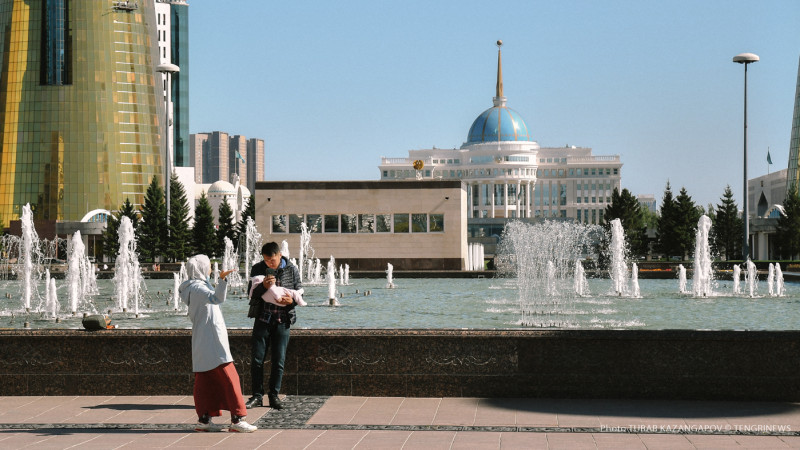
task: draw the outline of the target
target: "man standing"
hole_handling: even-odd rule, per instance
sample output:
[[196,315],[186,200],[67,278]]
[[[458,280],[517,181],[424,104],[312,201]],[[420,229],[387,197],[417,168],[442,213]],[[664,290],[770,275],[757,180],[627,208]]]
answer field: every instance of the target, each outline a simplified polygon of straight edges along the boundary
[[281,255],[279,246],[275,241],[263,245],[261,252],[264,260],[252,266],[250,276],[265,276],[263,282],[253,288],[250,300],[251,308],[248,316],[255,318],[252,336],[252,352],[251,371],[253,396],[245,403],[247,408],[263,406],[264,383],[264,359],[267,347],[271,347],[271,369],[269,381],[268,399],[270,408],[283,409],[278,397],[280,390],[286,352],[290,334],[290,326],[295,323],[296,318],[295,305],[291,296],[287,295],[281,298],[279,306],[262,300],[262,295],[273,285],[281,286],[289,289],[300,290],[302,286],[298,268]]

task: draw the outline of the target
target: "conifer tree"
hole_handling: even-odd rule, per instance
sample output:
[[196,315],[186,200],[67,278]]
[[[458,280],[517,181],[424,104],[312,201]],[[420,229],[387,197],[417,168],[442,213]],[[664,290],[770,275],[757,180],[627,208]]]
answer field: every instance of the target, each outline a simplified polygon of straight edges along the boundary
[[670,184],[668,180],[662,199],[657,227],[656,247],[658,251],[668,258],[671,256],[678,255],[679,247],[677,237],[675,230],[677,220],[675,206],[675,202],[672,193]]
[[218,257],[223,255],[217,253],[216,236],[214,223],[213,210],[204,192],[203,192],[199,200],[195,210],[194,225],[192,229],[193,245],[196,252],[211,257],[216,253]]
[[120,222],[123,216],[129,217],[136,232],[139,220],[137,212],[127,197],[125,201],[120,207],[119,210],[109,215],[106,228],[104,232],[103,247],[103,253],[109,261],[114,261],[119,250],[119,238],[118,234]]
[[713,225],[711,232],[711,239],[714,250],[720,257],[724,257],[726,260],[737,259],[741,258],[741,245],[743,241],[743,221],[739,216],[738,207],[733,199],[733,194],[729,184],[725,189],[724,193],[711,216]]
[[141,210],[142,222],[138,229],[138,247],[141,261],[156,261],[156,258],[165,255],[167,236],[166,213],[165,197],[164,192],[159,183],[156,176],[154,176],[146,192],[144,203]]
[[189,215],[190,209],[184,187],[178,179],[176,174],[173,172],[170,182],[170,210],[169,239],[167,240],[166,251],[167,256],[170,261],[182,261],[192,254],[192,237],[189,225]]
[[696,205],[683,186],[675,200],[676,221],[675,223],[679,253],[684,259],[694,251],[696,239],[697,224],[702,213],[702,209]]
[[235,235],[236,240],[233,242],[237,242],[242,239],[242,237],[246,235],[246,226],[248,217],[255,221],[255,204],[254,197],[250,196],[246,201],[246,202],[240,221],[236,224]]
[[218,211],[218,227],[216,232],[217,248],[217,255],[220,256],[224,255],[225,248],[224,237],[228,237],[236,245],[234,238],[234,222],[233,211],[227,201],[227,198],[223,198],[223,202],[220,205]]
[[796,182],[790,188],[786,198],[783,203],[783,210],[780,216],[776,227],[777,249],[782,259],[794,260],[800,252],[800,194]]

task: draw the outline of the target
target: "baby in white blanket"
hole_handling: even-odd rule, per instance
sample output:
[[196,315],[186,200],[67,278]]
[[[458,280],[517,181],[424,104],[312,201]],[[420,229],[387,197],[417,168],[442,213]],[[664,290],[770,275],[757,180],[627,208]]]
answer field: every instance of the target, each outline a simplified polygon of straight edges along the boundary
[[[262,299],[266,302],[281,306],[287,306],[277,301],[287,295],[291,296],[295,303],[299,306],[305,306],[308,304],[302,299],[303,289],[295,290],[281,287],[274,284],[262,295]],[[251,278],[251,286],[249,294],[252,297],[255,286],[262,283],[265,278],[263,275],[258,275]]]

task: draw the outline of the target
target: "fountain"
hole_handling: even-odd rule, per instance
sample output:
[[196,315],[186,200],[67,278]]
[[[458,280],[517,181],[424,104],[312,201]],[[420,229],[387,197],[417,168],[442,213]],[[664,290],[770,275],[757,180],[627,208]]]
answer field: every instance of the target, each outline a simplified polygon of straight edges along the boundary
[[68,261],[68,267],[66,276],[68,287],[70,306],[70,310],[73,315],[78,312],[81,301],[84,309],[88,309],[92,313],[96,312],[93,304],[88,300],[98,292],[96,276],[93,265],[89,261],[80,231],[76,231],[73,236],[69,250]]
[[733,295],[741,294],[740,280],[741,276],[741,266],[737,264],[733,266],[733,275],[732,273],[733,281]]
[[387,274],[386,279],[387,280],[386,287],[387,288],[391,289],[396,287],[394,283],[393,282],[393,266],[391,263],[387,263],[387,267],[386,274]]
[[483,244],[479,243],[470,243],[468,246],[468,250],[467,263],[466,270],[473,271],[477,271],[484,270],[484,249]]
[[696,242],[694,258],[693,289],[693,295],[696,297],[709,297],[713,295],[712,286],[713,280],[713,276],[709,243],[709,234],[712,224],[710,218],[703,214],[698,221],[698,228],[696,234]]
[[134,312],[138,317],[139,311],[139,306],[140,294],[143,282],[138,257],[134,232],[132,222],[126,215],[121,218],[118,232],[119,234],[119,251],[115,262],[114,277],[115,290],[117,301],[117,309],[123,312],[127,311],[129,307],[129,301],[133,299],[134,307]]
[[767,287],[768,295],[770,296],[774,296],[775,273],[774,264],[770,263],[768,267]]
[[336,298],[336,283],[335,262],[334,257],[331,255],[327,265],[327,271],[326,275],[328,288],[328,300],[330,306],[338,306],[339,304]]
[[516,277],[516,289],[521,315],[520,325],[536,327],[573,327],[578,326],[574,321],[574,301],[578,295],[575,291],[573,274],[576,261],[589,257],[596,259],[596,254],[591,253],[597,238],[602,235],[602,229],[595,225],[585,225],[568,222],[552,221],[531,224],[515,221],[506,225],[497,260],[499,276]]
[[776,293],[775,293],[777,297],[783,297],[785,294],[785,288],[783,274],[779,263],[775,263],[776,281]]
[[218,262],[216,261],[215,260],[213,267],[213,275],[214,285],[218,284],[219,280],[219,274],[220,274]]
[[179,287],[181,283],[180,277],[178,273],[173,273],[173,283],[172,294],[173,306],[174,310],[178,311],[180,304],[179,291]]
[[[309,264],[313,255],[313,250],[310,245],[310,234],[304,221],[300,225],[301,229],[300,244],[300,248],[298,256],[298,267],[300,271],[300,281],[305,281],[303,270],[304,270],[304,262],[308,259]],[[310,263],[306,271],[310,279],[311,270],[312,270]]]
[[33,254],[37,249],[39,239],[34,227],[30,205],[26,204],[23,208],[22,219],[21,217],[22,239],[19,251],[19,260],[21,260],[21,270],[22,282],[23,305],[26,311],[31,311],[31,300],[35,286],[33,282],[34,268]]
[[613,292],[619,296],[627,295],[628,291],[627,280],[628,282],[625,237],[623,228],[619,219],[613,219],[611,222],[611,238],[610,251],[611,255],[610,274],[613,285]]
[[[245,280],[250,280],[250,274],[249,276],[251,266],[262,259],[261,255],[262,237],[258,231],[254,221],[251,217],[247,217],[246,222],[245,245],[245,264],[244,268],[245,272]],[[288,253],[285,255],[281,252],[282,256],[288,257]]]
[[746,262],[746,284],[748,291],[749,295],[751,298],[755,297],[757,286],[758,281],[757,276],[757,270],[755,264],[748,258]]
[[687,283],[686,269],[682,264],[678,264],[678,277],[679,293],[683,294],[687,293],[686,287]]
[[638,282],[638,265],[633,262],[631,272],[632,272],[631,279],[631,297],[636,298],[641,298],[639,283]]
[[232,288],[242,286],[243,284],[241,276],[239,272],[238,256],[234,248],[232,241],[227,236],[223,238],[225,247],[222,265],[222,271],[234,270],[227,278],[228,286]]
[[58,319],[58,314],[60,305],[58,301],[57,290],[56,283],[54,278],[50,278],[47,281],[48,290],[47,288],[47,297],[48,309],[52,315],[53,318]]
[[577,295],[581,297],[589,295],[588,284],[584,268],[580,260],[576,260],[575,263],[574,288]]

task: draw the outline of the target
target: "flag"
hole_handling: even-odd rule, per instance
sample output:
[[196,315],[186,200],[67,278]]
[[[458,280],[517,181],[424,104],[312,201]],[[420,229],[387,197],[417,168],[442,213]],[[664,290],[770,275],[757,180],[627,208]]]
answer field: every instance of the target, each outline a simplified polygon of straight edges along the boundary
[[773,164],[769,150],[768,148],[767,161],[769,165]]
[[245,163],[245,159],[242,156],[238,150],[236,150],[235,153],[236,158],[237,158],[243,162],[241,163]]

